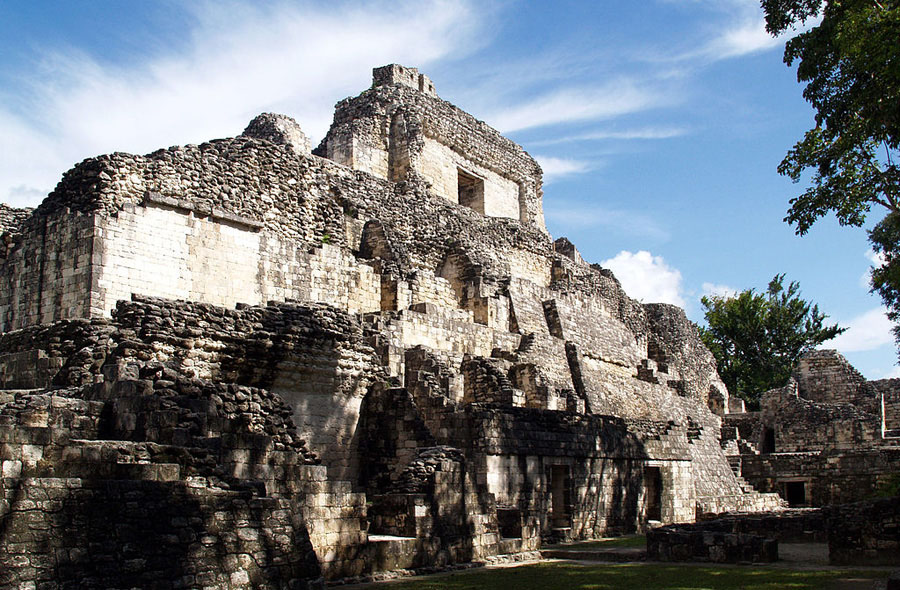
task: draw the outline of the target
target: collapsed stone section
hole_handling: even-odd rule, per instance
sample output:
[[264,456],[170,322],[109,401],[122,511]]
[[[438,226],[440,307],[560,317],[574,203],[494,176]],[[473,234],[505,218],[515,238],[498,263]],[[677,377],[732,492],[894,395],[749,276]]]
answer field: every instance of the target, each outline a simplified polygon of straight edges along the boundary
[[296,121],[292,118],[285,115],[270,113],[263,113],[252,120],[244,130],[242,136],[265,140],[275,144],[290,146],[297,155],[309,155],[311,151],[309,140]]

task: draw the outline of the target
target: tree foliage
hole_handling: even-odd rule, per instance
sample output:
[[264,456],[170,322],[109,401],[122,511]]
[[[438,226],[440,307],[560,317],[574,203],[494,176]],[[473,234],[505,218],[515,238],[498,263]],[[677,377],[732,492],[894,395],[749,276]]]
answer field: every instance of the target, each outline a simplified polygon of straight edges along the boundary
[[[892,320],[900,321],[900,0],[761,0],[769,33],[780,34],[814,17],[822,18],[818,25],[792,38],[786,45],[784,60],[789,65],[797,64],[798,81],[806,84],[803,95],[816,111],[814,127],[789,151],[779,167],[779,172],[799,182],[811,174],[809,187],[800,195],[792,199],[785,221],[794,224],[797,234],[804,235],[819,218],[833,212],[842,225],[862,227],[874,206],[886,215],[869,232],[870,243],[885,261],[885,265],[874,270],[872,288],[882,296]],[[899,325],[894,333],[900,343]]]
[[784,274],[772,278],[765,293],[757,293],[751,288],[731,297],[714,296],[701,298],[708,327],[700,327],[700,337],[715,357],[719,373],[732,395],[740,395],[753,408],[758,407],[759,395],[770,389],[784,385],[801,354],[845,331],[839,325],[825,326],[823,321],[828,317],[818,311],[818,306],[801,298],[799,294],[799,283],[793,282],[784,287]]

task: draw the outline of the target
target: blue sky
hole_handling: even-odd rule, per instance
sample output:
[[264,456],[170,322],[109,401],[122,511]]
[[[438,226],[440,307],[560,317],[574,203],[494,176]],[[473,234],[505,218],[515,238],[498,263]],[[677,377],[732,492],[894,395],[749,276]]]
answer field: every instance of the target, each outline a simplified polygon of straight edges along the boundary
[[813,121],[794,72],[782,63],[783,41],[766,36],[757,0],[678,0],[551,2],[445,0],[414,2],[130,2],[95,0],[77,3],[4,0],[0,12],[0,200],[17,206],[36,205],[76,161],[111,151],[146,153],[158,148],[239,134],[253,116],[267,110],[293,115],[315,143],[325,134],[336,102],[369,86],[373,67],[392,62],[417,67],[433,79],[439,95],[493,125],[534,155],[545,169],[544,206],[551,235],[569,237],[588,260],[612,268],[630,294],[640,300],[680,303],[694,321],[702,321],[701,295],[751,288],[762,290],[777,272],[800,282],[803,295],[850,330],[833,343],[870,379],[899,375],[890,330],[878,298],[868,293],[869,249],[863,229],[842,228],[827,218],[801,239],[782,221],[790,198],[802,189],[776,173],[777,163]]

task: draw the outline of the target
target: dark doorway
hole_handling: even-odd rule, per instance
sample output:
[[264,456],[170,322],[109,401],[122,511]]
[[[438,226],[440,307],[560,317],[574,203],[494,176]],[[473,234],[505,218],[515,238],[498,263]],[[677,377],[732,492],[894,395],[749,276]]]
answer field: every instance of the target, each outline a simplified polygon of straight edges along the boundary
[[760,449],[762,453],[775,453],[775,433],[774,429],[765,426],[763,433],[762,448]]
[[569,483],[569,467],[564,465],[553,465],[551,468],[551,480],[550,484],[551,496],[551,523],[553,528],[563,528],[571,526],[570,504],[568,491]]
[[803,506],[807,505],[806,488],[806,482],[801,481],[784,482],[785,490],[785,498],[791,507],[798,506]]
[[661,472],[659,467],[645,467],[644,478],[646,509],[646,517],[648,521],[661,521],[662,495],[662,487]]

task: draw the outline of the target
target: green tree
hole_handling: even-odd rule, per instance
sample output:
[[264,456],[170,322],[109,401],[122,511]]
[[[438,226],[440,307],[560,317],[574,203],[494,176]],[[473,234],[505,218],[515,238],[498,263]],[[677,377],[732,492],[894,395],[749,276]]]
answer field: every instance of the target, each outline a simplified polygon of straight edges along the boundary
[[700,337],[716,358],[718,370],[730,393],[742,397],[752,409],[758,408],[760,395],[767,390],[785,385],[801,354],[845,331],[839,325],[825,326],[823,321],[828,317],[818,311],[818,306],[802,299],[799,294],[799,283],[793,282],[784,288],[784,274],[772,278],[765,293],[757,293],[751,288],[731,297],[714,296],[701,298],[708,327],[700,327]]
[[797,63],[797,81],[807,84],[802,94],[815,110],[815,125],[788,153],[777,170],[797,182],[809,176],[809,187],[799,196],[792,199],[785,221],[794,225],[797,233],[803,236],[820,217],[832,212],[842,225],[862,227],[873,207],[885,215],[868,232],[874,250],[883,258],[884,264],[872,272],[872,290],[880,294],[895,325],[894,333],[900,345],[900,176],[900,9],[900,0],[761,0],[769,32],[777,36],[815,16],[822,18],[818,25],[792,38],[786,45],[784,59],[789,66]]

